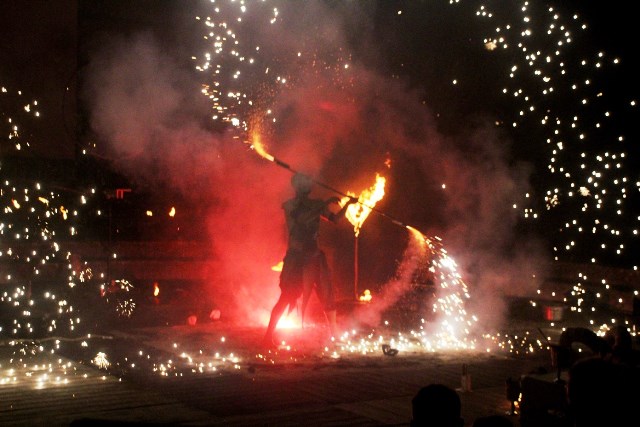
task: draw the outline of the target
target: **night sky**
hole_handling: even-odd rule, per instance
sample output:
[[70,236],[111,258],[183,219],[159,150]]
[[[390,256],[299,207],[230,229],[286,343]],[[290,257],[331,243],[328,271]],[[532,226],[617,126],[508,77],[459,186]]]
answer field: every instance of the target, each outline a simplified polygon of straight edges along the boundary
[[[559,18],[550,35],[546,26],[555,20],[547,5],[532,3],[526,15],[517,2],[379,1],[249,2],[242,22],[228,21],[236,36],[238,56],[227,44],[211,60],[213,68],[202,68],[213,45],[203,24],[208,16],[236,16],[241,2],[88,0],[84,1],[2,1],[1,85],[41,101],[42,120],[31,131],[31,156],[103,159],[139,191],[161,188],[190,206],[206,205],[205,228],[218,255],[222,282],[252,283],[263,280],[263,273],[284,251],[280,202],[290,195],[288,171],[262,160],[248,149],[253,131],[258,131],[273,155],[335,189],[358,192],[372,184],[377,172],[388,177],[387,193],[378,209],[432,236],[442,237],[472,285],[489,290],[524,287],[547,260],[609,264],[629,268],[636,266],[639,192],[637,122],[637,70],[627,38],[632,25],[628,2],[580,1],[556,2]],[[407,236],[384,216],[372,214],[359,237],[365,270],[363,281],[375,286],[392,276]],[[327,241],[333,244],[338,275],[350,276],[353,236],[345,226],[327,232]],[[201,95],[203,85],[218,91],[220,102]],[[568,31],[572,42],[557,46]],[[491,38],[506,37],[489,50]],[[278,10],[275,23],[269,23],[275,6]],[[525,27],[533,28],[532,35],[522,35]]]

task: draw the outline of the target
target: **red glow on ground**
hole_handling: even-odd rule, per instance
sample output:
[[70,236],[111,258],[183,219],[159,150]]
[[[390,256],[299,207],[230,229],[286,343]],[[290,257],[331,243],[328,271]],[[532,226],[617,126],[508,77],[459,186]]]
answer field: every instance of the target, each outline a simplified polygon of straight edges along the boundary
[[[277,326],[277,330],[301,328],[301,320],[295,311],[289,314],[285,313],[280,320]],[[270,312],[265,310],[260,314],[259,319],[260,324],[267,325],[270,319]]]
[[278,324],[277,329],[285,329],[298,328],[302,325],[300,325],[300,321],[298,319],[291,316],[287,316],[289,317],[283,317]]

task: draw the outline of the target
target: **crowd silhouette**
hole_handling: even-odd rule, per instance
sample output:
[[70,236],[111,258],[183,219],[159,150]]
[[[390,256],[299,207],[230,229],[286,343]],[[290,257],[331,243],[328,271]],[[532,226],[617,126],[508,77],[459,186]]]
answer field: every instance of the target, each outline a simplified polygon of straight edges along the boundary
[[[569,330],[560,341],[570,349],[572,339],[588,342],[594,351],[574,358],[567,358],[566,380],[546,381],[548,388],[541,387],[528,398],[529,408],[533,407],[538,413],[521,413],[520,419],[501,414],[496,414],[479,417],[466,424],[462,414],[462,403],[457,391],[443,384],[435,383],[423,387],[413,396],[411,427],[461,427],[467,425],[474,427],[582,427],[632,426],[640,425],[640,420],[635,407],[640,401],[640,353],[634,346],[633,337],[626,327],[620,326],[611,329],[604,337],[596,337],[583,331]],[[524,388],[528,379],[525,375],[521,381]],[[538,398],[544,402],[530,402]]]

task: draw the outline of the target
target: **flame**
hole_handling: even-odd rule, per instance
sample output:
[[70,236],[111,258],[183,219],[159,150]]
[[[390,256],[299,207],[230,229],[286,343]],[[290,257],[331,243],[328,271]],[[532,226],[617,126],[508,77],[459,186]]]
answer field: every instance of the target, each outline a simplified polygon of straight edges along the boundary
[[363,293],[364,294],[360,295],[359,300],[363,302],[370,302],[372,299],[372,295],[370,290],[366,289]]
[[387,158],[385,160],[384,164],[389,170],[391,167],[391,163],[392,163],[389,152],[388,154],[387,152]]
[[439,254],[441,253],[446,254],[446,250],[442,247],[442,243],[440,238],[436,236],[430,238],[412,226],[406,225],[405,227],[418,242],[422,245],[426,245],[430,250],[432,254]]
[[[354,227],[355,234],[357,237],[362,226],[377,202],[384,198],[386,179],[380,175],[376,173],[376,180],[374,185],[367,189],[363,190],[358,198],[358,204],[353,204],[348,208],[345,216]],[[342,201],[345,202],[346,198]]]
[[271,267],[272,271],[281,272],[282,270],[283,265],[283,261],[280,261],[279,263]]
[[264,145],[261,141],[260,135],[255,130],[252,134],[252,141],[251,148],[255,151],[262,157],[272,162],[275,162],[275,157],[269,154],[266,150]]
[[171,207],[170,212],[169,210],[169,215],[170,217],[174,217],[176,213],[176,211],[175,207]]
[[146,213],[146,215],[150,217],[153,216],[153,212],[151,210],[147,210]]
[[407,225],[406,227],[414,238],[420,242],[428,243],[430,241],[429,240],[425,235],[415,228]]
[[154,282],[153,289],[153,296],[155,297],[159,296],[160,291],[159,286],[157,282]]

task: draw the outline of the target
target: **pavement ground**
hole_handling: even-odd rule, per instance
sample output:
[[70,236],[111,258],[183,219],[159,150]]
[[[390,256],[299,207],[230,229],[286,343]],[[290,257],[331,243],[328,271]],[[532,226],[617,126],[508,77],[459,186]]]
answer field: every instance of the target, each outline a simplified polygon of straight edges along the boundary
[[[360,346],[358,342],[332,344],[322,324],[280,332],[279,338],[286,342],[275,350],[259,348],[264,328],[233,325],[222,320],[192,325],[186,324],[116,328],[104,334],[72,339],[53,339],[45,343],[26,345],[5,342],[0,347],[0,426],[135,425],[232,426],[408,426],[411,418],[411,399],[420,387],[437,381],[459,390],[466,427],[478,416],[511,413],[511,403],[506,396],[506,380],[532,372],[554,376],[549,352],[543,349],[515,355],[509,352],[488,352],[483,349],[431,351],[402,348],[395,354],[376,345]],[[516,415],[508,415],[517,427],[520,421]],[[463,368],[468,373],[469,383],[462,378]]]

